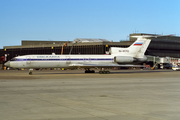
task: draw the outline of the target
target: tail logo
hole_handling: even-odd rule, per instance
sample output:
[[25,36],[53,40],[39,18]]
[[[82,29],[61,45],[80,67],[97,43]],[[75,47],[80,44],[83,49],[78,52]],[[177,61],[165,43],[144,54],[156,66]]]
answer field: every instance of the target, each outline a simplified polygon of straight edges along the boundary
[[134,46],[140,46],[144,43],[140,42],[136,42],[135,44],[134,42]]

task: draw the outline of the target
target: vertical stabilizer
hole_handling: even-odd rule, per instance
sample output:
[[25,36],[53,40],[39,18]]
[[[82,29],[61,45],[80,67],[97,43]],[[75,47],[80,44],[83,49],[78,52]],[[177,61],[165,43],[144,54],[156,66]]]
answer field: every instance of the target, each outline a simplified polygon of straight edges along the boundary
[[149,39],[142,37],[138,37],[136,41],[129,47],[128,48],[130,52],[130,53],[133,57],[140,58],[144,57],[144,53],[146,52],[148,46],[149,46],[151,39]]
[[148,46],[149,46],[151,39],[148,39],[144,37],[140,36],[133,36],[137,38],[137,39],[132,45],[127,48],[113,47],[110,48],[110,53],[113,55],[128,56],[134,57],[137,58],[143,58],[144,56],[145,51],[146,51]]

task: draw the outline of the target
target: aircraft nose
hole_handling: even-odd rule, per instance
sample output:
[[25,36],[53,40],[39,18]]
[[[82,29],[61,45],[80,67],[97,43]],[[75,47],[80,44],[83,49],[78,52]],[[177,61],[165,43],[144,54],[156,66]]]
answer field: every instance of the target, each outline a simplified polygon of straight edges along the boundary
[[10,61],[9,61],[4,64],[4,65],[8,67],[10,67]]

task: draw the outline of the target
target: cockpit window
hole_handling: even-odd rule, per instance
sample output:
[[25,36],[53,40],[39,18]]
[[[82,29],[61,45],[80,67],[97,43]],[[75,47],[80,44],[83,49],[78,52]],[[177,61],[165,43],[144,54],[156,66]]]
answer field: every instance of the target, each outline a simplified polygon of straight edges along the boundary
[[11,61],[16,61],[17,59],[16,58],[12,58]]

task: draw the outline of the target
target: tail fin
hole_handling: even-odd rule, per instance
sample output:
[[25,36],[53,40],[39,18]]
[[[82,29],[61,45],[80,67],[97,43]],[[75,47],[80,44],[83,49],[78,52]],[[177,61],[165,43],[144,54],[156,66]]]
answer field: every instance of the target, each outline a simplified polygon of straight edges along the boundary
[[132,57],[141,58],[143,57],[145,52],[147,49],[147,48],[149,45],[151,41],[151,39],[149,39],[142,37],[138,37],[136,41],[129,47],[127,48],[130,50],[130,54],[134,56]]
[[110,54],[125,56],[130,56],[138,58],[143,58],[144,56],[144,54],[146,50],[150,43],[151,39],[148,39],[144,37],[140,36],[138,36],[136,41],[129,47],[127,48],[123,48],[111,47],[110,52],[112,53]]

